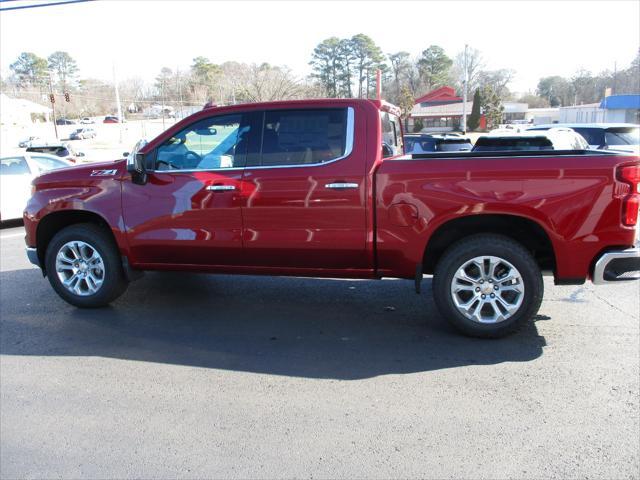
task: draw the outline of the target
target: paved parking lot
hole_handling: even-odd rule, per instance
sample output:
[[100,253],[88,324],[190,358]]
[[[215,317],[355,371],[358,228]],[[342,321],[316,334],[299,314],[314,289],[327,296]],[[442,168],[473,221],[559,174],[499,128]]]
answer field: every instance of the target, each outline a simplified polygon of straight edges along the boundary
[[22,227],[0,229],[0,477],[5,478],[204,478],[334,478],[338,477],[395,478],[636,478],[640,475],[639,332],[639,285],[555,287],[546,279],[546,297],[535,323],[515,336],[495,341],[468,339],[455,334],[436,312],[429,288],[419,297],[408,280],[354,281],[149,273],[108,309],[78,310],[61,301],[24,256]]

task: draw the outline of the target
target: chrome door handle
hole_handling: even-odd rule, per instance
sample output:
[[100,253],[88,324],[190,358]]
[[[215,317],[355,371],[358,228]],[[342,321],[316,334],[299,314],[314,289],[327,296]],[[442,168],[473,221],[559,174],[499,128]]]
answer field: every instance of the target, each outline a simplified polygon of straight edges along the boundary
[[232,191],[236,189],[237,188],[233,185],[210,185],[206,187],[206,190],[211,191]]
[[340,182],[336,183],[330,183],[325,185],[325,188],[332,189],[340,190],[343,189],[353,189],[358,188],[359,185],[356,183],[351,183]]

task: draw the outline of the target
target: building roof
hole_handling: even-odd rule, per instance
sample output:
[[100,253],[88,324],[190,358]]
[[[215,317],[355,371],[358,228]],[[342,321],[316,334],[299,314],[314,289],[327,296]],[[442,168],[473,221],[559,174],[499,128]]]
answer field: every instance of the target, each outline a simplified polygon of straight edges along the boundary
[[640,94],[629,94],[625,95],[612,95],[604,98],[600,104],[600,108],[611,109],[640,109]]
[[462,102],[462,98],[455,95],[455,89],[448,86],[444,86],[437,89],[431,91],[415,100],[415,104],[420,104],[424,103],[431,104],[436,104],[449,103]]
[[[462,116],[464,102],[458,102],[456,103],[440,104],[425,106],[419,103],[414,106],[411,112],[412,117],[449,116]],[[473,102],[466,102],[466,109],[467,115],[471,113]]]

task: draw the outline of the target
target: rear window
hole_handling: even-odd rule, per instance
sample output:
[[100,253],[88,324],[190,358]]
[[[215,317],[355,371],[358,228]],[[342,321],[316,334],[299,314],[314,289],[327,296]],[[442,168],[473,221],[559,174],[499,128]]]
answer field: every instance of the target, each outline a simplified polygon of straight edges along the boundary
[[262,137],[261,166],[277,166],[315,164],[327,162],[341,157],[346,154],[347,108],[339,109],[293,110],[282,110],[266,111],[265,116]]
[[62,146],[43,146],[39,147],[30,147],[25,150],[28,152],[44,153],[48,154],[55,155],[62,157],[70,155],[70,153],[68,149]]
[[31,174],[27,163],[24,157],[11,157],[9,158],[3,158],[0,162],[0,175],[5,176],[12,175]]
[[611,128],[606,130],[605,136],[606,144],[609,145],[640,145],[640,128]]
[[470,140],[466,139],[457,139],[455,140],[442,140],[436,144],[436,151],[467,151],[471,150],[472,146]]
[[505,138],[499,137],[495,138],[487,137],[480,137],[473,148],[473,151],[509,151],[532,150],[553,150],[552,142],[548,138],[542,137],[522,138],[524,137]]
[[600,128],[572,127],[572,129],[583,137],[589,145],[594,145],[601,146],[605,144],[605,138],[604,129]]

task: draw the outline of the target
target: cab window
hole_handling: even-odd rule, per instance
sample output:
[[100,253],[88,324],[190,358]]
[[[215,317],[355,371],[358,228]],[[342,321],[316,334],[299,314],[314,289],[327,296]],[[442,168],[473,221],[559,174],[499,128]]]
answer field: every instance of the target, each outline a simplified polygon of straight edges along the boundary
[[155,162],[157,170],[165,171],[178,170],[211,170],[242,167],[244,166],[249,125],[244,125],[241,114],[232,114],[203,119],[192,124],[167,140],[157,149]]
[[387,112],[380,112],[383,149],[383,156],[387,157],[397,155],[403,153],[403,143],[400,126],[400,122],[398,117]]

